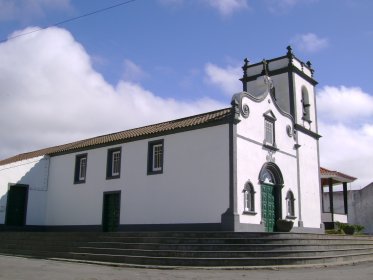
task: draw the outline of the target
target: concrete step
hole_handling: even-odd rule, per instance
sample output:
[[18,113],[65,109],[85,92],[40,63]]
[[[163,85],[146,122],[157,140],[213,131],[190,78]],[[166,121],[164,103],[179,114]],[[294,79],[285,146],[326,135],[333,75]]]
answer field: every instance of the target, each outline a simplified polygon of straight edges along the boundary
[[219,251],[242,251],[253,250],[270,251],[282,249],[285,250],[331,250],[341,248],[341,246],[346,249],[361,248],[373,248],[373,243],[354,244],[348,243],[330,245],[326,245],[290,244],[285,243],[277,244],[175,244],[145,243],[134,243],[112,242],[87,242],[88,247],[105,248],[152,250],[160,249],[161,250],[183,250],[206,251],[212,250]]
[[121,255],[134,256],[164,257],[187,258],[245,258],[250,257],[255,258],[278,257],[297,257],[336,256],[343,254],[355,254],[368,253],[373,254],[373,247],[368,249],[366,248],[340,248],[332,250],[312,250],[307,248],[306,250],[285,250],[267,251],[257,250],[243,251],[245,250],[235,251],[230,250],[228,251],[215,250],[209,251],[177,250],[150,250],[105,248],[87,247],[80,247],[73,251],[77,253],[90,254]]
[[331,239],[332,238],[322,239],[305,239],[300,237],[291,239],[286,238],[279,238],[275,237],[271,238],[244,238],[240,237],[224,238],[212,238],[206,237],[200,238],[182,237],[176,238],[178,237],[101,237],[100,239],[103,241],[119,242],[126,243],[146,243],[169,244],[280,244],[287,243],[285,244],[306,245],[316,245],[321,244],[325,245],[332,244],[338,245],[347,242],[351,244],[364,244],[372,242],[373,244],[373,241],[358,238],[354,239],[341,239],[337,238]]
[[17,232],[0,232],[0,253],[5,254],[30,256],[46,258],[68,258],[80,260],[131,264],[140,265],[175,266],[249,266],[319,264],[346,261],[356,261],[373,258],[373,238],[364,236],[334,236],[334,235],[279,233],[272,234],[264,233],[203,232],[133,232],[107,233]]
[[190,258],[161,257],[139,256],[121,255],[99,254],[77,253],[72,253],[71,257],[75,259],[115,263],[120,263],[142,265],[169,266],[183,266],[206,267],[223,267],[221,266],[232,267],[259,266],[297,265],[301,265],[333,263],[364,260],[369,259],[373,259],[370,253],[354,254],[346,254],[318,257],[269,257],[261,258],[257,257],[227,258],[202,258],[198,257]]

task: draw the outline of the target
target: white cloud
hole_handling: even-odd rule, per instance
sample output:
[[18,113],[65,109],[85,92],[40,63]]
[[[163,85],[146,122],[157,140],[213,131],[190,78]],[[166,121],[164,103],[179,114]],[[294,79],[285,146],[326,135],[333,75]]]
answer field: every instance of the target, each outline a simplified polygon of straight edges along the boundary
[[295,45],[295,47],[301,50],[301,51],[310,53],[319,51],[329,46],[329,43],[327,38],[322,38],[313,33],[305,33],[307,34],[303,34],[295,36],[291,41],[291,43]]
[[317,97],[318,103],[317,103],[319,115],[327,122],[340,122],[353,124],[367,119],[373,117],[373,97],[367,93],[363,92],[359,87],[347,87],[343,86],[337,87],[326,86],[318,92]]
[[356,128],[350,127],[343,124],[327,124],[320,120],[319,123],[319,130],[321,135],[323,136],[320,140],[320,145],[321,165],[327,168],[339,171],[358,178],[352,185],[355,188],[361,188],[373,182],[373,176],[372,172],[373,168],[373,140],[372,125],[366,125]]
[[340,171],[358,178],[352,185],[356,188],[364,187],[373,180],[372,172],[373,168],[373,96],[363,92],[360,88],[336,87],[326,86],[320,90],[317,96],[317,103],[319,115],[319,132],[323,136],[320,140],[321,163],[324,167]]
[[[43,31],[37,32],[0,44],[0,112],[1,142],[0,158],[36,149],[121,130],[212,110],[227,106],[210,99],[204,99],[188,102],[184,102],[159,97],[135,83],[121,80],[115,88],[106,82],[101,75],[92,68],[91,58],[84,49],[71,35],[68,31],[60,28],[50,28]],[[19,32],[29,32],[35,29],[27,29]]]
[[371,137],[373,137],[373,124],[365,124],[362,128],[362,129],[364,133],[365,134]]
[[207,82],[216,86],[229,96],[233,95],[234,93],[242,91],[242,84],[239,80],[240,77],[242,77],[242,71],[241,67],[235,67],[229,66],[225,68],[222,68],[211,63],[207,63],[205,67],[206,78],[205,78]]
[[269,11],[275,14],[279,14],[285,13],[289,11],[294,7],[297,5],[302,4],[307,4],[319,1],[317,0],[265,0]]
[[[229,16],[236,12],[243,10],[249,9],[248,0],[197,0],[196,3],[204,3],[208,5],[210,7],[216,10],[223,16]],[[180,7],[190,1],[180,0],[158,0],[162,5],[170,7]]]
[[247,9],[249,7],[248,4],[247,0],[202,0],[205,2],[213,8],[217,10],[221,15],[225,16],[229,16],[235,12]]
[[173,7],[177,6],[177,7],[181,6],[184,2],[184,0],[158,0],[162,5],[169,6],[175,6]]
[[141,68],[141,67],[130,60],[129,59],[125,59],[123,64],[124,68],[123,75],[123,79],[126,81],[138,81],[142,78],[146,76],[146,74]]
[[71,5],[70,0],[0,0],[0,21],[16,20],[19,21],[26,21],[36,17],[40,17],[45,15],[48,10],[67,10],[71,9]]

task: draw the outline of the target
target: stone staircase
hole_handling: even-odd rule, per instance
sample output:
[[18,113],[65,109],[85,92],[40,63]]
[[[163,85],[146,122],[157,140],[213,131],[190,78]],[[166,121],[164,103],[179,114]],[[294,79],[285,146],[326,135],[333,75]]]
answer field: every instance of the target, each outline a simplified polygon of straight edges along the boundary
[[264,266],[315,265],[345,263],[373,260],[373,237],[363,236],[350,236],[284,233],[245,233],[223,232],[121,232],[117,233],[73,232],[0,232],[0,254],[27,256],[45,258],[71,259],[80,261],[112,263],[126,265],[182,267],[243,267]]

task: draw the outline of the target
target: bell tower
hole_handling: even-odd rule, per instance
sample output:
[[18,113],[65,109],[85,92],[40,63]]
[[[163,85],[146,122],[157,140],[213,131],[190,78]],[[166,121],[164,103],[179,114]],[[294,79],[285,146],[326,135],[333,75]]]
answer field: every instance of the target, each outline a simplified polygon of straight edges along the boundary
[[243,84],[243,90],[255,98],[260,98],[260,95],[269,87],[273,99],[281,111],[292,116],[294,123],[296,129],[300,127],[316,134],[318,130],[317,125],[315,93],[315,87],[317,83],[313,76],[314,71],[310,62],[308,61],[305,63],[296,57],[293,52],[292,48],[288,45],[287,53],[283,56],[268,60],[264,59],[260,62],[255,64],[250,64],[247,59],[244,60],[243,71],[243,77],[240,79]]

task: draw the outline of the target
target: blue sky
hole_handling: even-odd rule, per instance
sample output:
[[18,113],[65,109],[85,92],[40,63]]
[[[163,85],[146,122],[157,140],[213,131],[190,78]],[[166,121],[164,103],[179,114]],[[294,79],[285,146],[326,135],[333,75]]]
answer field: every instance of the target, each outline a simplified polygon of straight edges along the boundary
[[299,59],[312,61],[317,81],[320,134],[321,162],[326,168],[336,169],[359,178],[352,187],[362,187],[372,181],[373,159],[373,87],[372,83],[373,41],[373,23],[371,16],[373,1],[363,0],[137,0],[115,8],[38,32],[12,39],[8,38],[123,2],[111,0],[0,0],[0,63],[0,124],[3,129],[0,158],[40,148],[156,122],[229,106],[231,95],[243,89],[239,79],[242,75],[241,67],[246,56],[252,63],[284,55],[289,43]]

